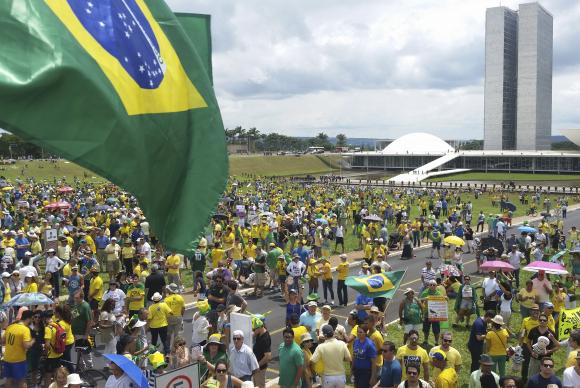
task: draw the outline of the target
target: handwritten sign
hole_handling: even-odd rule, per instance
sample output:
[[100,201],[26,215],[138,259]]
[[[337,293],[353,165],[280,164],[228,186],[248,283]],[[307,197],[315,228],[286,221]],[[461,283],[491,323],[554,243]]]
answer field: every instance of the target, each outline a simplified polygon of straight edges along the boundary
[[558,327],[559,335],[558,339],[561,341],[570,337],[570,334],[573,329],[580,328],[580,307],[575,309],[567,310],[565,309],[560,312],[559,319],[559,323]]

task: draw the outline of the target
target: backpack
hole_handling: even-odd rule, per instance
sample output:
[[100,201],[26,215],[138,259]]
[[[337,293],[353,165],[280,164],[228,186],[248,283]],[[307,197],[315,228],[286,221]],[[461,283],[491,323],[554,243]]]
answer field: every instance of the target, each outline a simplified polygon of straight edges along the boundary
[[66,330],[61,327],[58,323],[50,323],[50,326],[55,330],[54,343],[51,343],[52,348],[55,353],[60,354],[64,353],[66,349],[66,339],[67,335]]

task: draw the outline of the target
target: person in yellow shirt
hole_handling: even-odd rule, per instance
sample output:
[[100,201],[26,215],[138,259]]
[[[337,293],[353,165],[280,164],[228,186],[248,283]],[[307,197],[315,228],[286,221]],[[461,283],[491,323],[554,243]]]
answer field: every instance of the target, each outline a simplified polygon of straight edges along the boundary
[[53,320],[66,331],[66,349],[63,355],[63,359],[67,361],[71,361],[71,353],[72,347],[75,341],[74,336],[72,332],[72,316],[70,307],[67,305],[59,305],[55,307]]
[[280,255],[277,260],[276,265],[276,275],[278,279],[278,282],[281,288],[281,291],[283,295],[287,295],[287,283],[286,285],[287,274],[286,269],[287,267],[284,255]]
[[99,267],[93,266],[90,271],[90,275],[89,290],[88,296],[89,304],[93,312],[95,318],[95,322],[98,321],[99,307],[99,303],[101,302],[104,292],[103,281],[99,274]]
[[10,281],[11,277],[10,273],[6,272],[3,272],[1,281],[3,282],[4,289],[4,293],[2,303],[7,303],[11,298],[11,294]]
[[96,245],[93,238],[90,234],[86,234],[84,237],[85,240],[93,255],[95,255],[97,250],[96,249]]
[[235,235],[231,226],[227,226],[226,231],[223,236],[222,241],[223,239],[223,249],[227,251],[227,250],[231,249],[235,241]]
[[211,251],[209,256],[211,260],[212,268],[213,269],[217,268],[220,261],[225,261],[225,251],[221,248],[221,244],[219,242],[215,242],[214,247]]
[[168,317],[173,314],[172,310],[166,303],[161,301],[163,297],[157,291],[151,298],[153,304],[148,309],[148,319],[147,317],[151,335],[151,344],[156,347],[159,337],[163,345],[164,354],[169,354],[170,348],[167,336],[168,321]]
[[42,251],[42,246],[37,235],[34,233],[30,233],[28,234],[31,240],[31,244],[30,249],[32,256],[36,256],[43,252]]
[[330,294],[331,300],[331,304],[335,304],[334,303],[333,276],[330,262],[329,262],[328,258],[321,258],[322,265],[321,270],[322,275],[323,295],[324,293],[325,304],[328,304],[327,293],[327,289]]
[[168,252],[168,256],[166,258],[165,265],[167,276],[167,284],[174,283],[181,289],[182,285],[180,275],[181,257],[177,253],[173,252]]
[[431,361],[434,367],[441,370],[436,379],[435,380],[435,388],[459,388],[458,378],[456,370],[448,363],[446,354],[442,350],[438,350],[431,353]]
[[183,317],[185,310],[185,303],[183,297],[178,294],[180,288],[174,282],[165,287],[169,294],[165,299],[165,303],[170,307],[172,314],[168,316],[167,340],[170,344],[174,342],[177,337],[181,334],[183,322]]
[[243,253],[243,257],[246,258],[246,259],[251,257],[251,258],[255,259],[257,254],[257,245],[252,241],[250,241],[246,246],[244,249]]
[[139,313],[139,310],[143,309],[145,304],[145,288],[138,275],[134,275],[130,277],[131,283],[127,290],[127,296],[128,308],[129,316],[131,317]]
[[33,311],[29,310],[23,312],[20,320],[8,326],[4,332],[2,338],[2,342],[5,346],[3,361],[3,374],[6,379],[6,386],[21,386],[25,381],[27,373],[27,365],[26,354],[29,348],[33,346],[34,342],[29,327],[32,321]]
[[56,369],[60,367],[63,353],[58,353],[55,349],[57,341],[57,335],[58,331],[57,324],[52,320],[53,311],[48,310],[43,312],[42,316],[45,324],[44,338],[46,357],[47,355],[44,365],[44,381],[50,381]]
[[337,294],[339,305],[344,306],[348,306],[348,296],[347,287],[345,284],[345,280],[348,275],[349,269],[349,264],[347,261],[347,254],[341,254],[340,257],[341,262],[337,265]]
[[573,349],[569,354],[567,359],[565,367],[567,368],[572,367],[577,365],[576,357],[580,349],[580,328],[576,328],[571,331],[570,336],[568,340],[568,344],[571,349]]
[[24,286],[21,292],[24,293],[37,293],[38,291],[38,285],[35,278],[32,273],[27,273],[24,282]]

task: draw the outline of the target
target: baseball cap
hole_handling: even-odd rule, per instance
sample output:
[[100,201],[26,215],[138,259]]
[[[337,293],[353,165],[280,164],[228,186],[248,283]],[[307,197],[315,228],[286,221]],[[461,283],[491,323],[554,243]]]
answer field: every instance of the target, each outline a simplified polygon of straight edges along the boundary
[[329,337],[334,335],[334,331],[333,327],[327,324],[328,325],[324,325],[321,329],[322,332],[325,337]]
[[311,301],[307,303],[307,307],[317,307],[317,303],[315,301]]
[[437,350],[431,353],[431,357],[433,360],[444,361],[447,359],[445,353],[440,350]]

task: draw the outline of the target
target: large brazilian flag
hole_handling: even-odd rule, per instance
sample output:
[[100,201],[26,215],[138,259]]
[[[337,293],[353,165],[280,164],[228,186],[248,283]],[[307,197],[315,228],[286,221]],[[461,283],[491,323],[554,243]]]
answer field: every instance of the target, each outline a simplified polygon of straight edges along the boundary
[[383,297],[392,299],[400,284],[405,274],[406,270],[399,270],[401,271],[386,272],[364,276],[351,276],[346,278],[345,284],[362,294],[369,297]]
[[[223,191],[227,177],[227,158],[223,125],[211,81],[211,46],[203,36],[197,43],[195,32],[187,32],[188,25],[182,26],[167,5],[161,0],[1,0],[0,5],[0,30],[2,34],[2,48],[0,52],[0,127],[94,171],[134,194],[151,223],[154,232],[166,247],[185,252],[190,241],[202,230]],[[209,33],[209,25],[200,30]],[[198,55],[196,44],[204,56]]]

